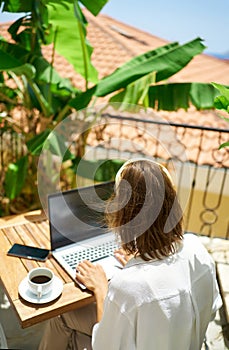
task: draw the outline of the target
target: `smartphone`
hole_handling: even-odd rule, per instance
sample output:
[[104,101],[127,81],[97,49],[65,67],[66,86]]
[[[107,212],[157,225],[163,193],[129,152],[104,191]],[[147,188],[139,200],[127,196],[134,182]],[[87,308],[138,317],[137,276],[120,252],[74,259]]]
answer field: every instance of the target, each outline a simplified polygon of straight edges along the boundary
[[8,255],[22,258],[31,259],[39,261],[44,261],[48,258],[50,250],[46,249],[29,246],[24,245],[15,243],[9,250],[7,254]]

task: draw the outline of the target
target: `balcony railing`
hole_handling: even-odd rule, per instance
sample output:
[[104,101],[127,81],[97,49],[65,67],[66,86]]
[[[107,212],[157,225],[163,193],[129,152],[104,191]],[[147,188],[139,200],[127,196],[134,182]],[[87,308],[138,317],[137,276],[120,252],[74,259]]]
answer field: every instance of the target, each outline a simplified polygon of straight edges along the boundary
[[229,238],[229,233],[228,209],[229,205],[229,180],[228,176],[229,166],[229,151],[225,148],[219,150],[219,146],[224,142],[228,141],[229,130],[220,129],[186,124],[180,124],[158,120],[144,119],[107,114],[104,114],[101,119],[91,131],[89,139],[90,152],[88,157],[93,159],[104,158],[126,159],[134,157],[151,157],[165,165],[171,172],[175,182],[180,201],[185,213],[185,230],[199,233],[212,237]]
[[[220,237],[228,239],[229,235],[228,209],[229,205],[229,181],[228,177],[229,165],[229,153],[227,148],[219,149],[221,143],[228,141],[229,129],[221,129],[185,124],[181,124],[149,118],[137,118],[130,116],[109,114],[105,113],[101,117],[91,129],[87,142],[86,155],[87,159],[126,159],[134,157],[150,157],[164,164],[169,170],[173,176],[181,204],[184,210],[185,222],[185,230],[200,233],[212,237]],[[4,176],[9,162],[17,160],[25,151],[24,141],[20,134],[0,131],[0,151],[1,189],[4,180]],[[77,149],[77,137],[74,144]]]

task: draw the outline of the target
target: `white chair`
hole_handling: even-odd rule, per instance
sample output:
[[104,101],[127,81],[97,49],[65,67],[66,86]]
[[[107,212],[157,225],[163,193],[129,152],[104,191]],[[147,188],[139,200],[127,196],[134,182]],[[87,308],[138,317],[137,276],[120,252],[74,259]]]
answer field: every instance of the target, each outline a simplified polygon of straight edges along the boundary
[[0,322],[0,349],[8,349],[7,342],[4,331]]

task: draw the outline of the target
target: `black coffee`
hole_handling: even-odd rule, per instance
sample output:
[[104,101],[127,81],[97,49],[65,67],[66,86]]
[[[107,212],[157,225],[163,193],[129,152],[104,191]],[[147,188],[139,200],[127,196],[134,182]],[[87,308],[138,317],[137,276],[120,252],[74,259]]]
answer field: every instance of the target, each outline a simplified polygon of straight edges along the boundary
[[42,275],[38,275],[40,276],[36,276],[31,279],[32,282],[38,284],[43,284],[48,282],[52,279],[48,276]]

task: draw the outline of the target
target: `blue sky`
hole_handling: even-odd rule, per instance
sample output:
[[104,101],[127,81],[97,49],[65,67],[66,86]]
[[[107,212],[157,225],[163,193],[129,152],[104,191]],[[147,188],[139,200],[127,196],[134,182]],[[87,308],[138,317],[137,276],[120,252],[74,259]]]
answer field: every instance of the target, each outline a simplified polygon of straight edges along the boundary
[[[207,47],[204,53],[210,53],[223,54],[229,51],[229,27],[228,23],[229,9],[229,0],[152,0],[109,0],[101,12],[121,21],[151,33],[151,34],[170,41],[178,41],[182,43],[192,40],[198,36],[205,40],[204,42]],[[5,14],[0,14],[0,22],[12,19]]]
[[229,25],[228,21],[229,15],[229,0],[149,0],[110,0],[105,6],[101,12],[121,21],[141,29],[161,38],[171,41],[177,41],[183,43],[193,39],[198,36],[205,40],[205,46],[209,47],[204,52],[221,54],[229,51]]

